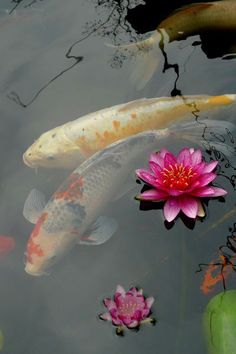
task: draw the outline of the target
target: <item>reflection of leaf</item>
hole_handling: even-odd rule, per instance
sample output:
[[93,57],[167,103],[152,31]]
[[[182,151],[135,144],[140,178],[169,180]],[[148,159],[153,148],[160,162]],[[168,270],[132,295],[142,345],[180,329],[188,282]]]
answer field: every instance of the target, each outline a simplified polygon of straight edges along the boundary
[[219,294],[212,298],[208,304],[205,311],[204,316],[204,330],[207,342],[208,350],[208,354],[236,354],[235,336],[236,320],[236,290],[231,290]]

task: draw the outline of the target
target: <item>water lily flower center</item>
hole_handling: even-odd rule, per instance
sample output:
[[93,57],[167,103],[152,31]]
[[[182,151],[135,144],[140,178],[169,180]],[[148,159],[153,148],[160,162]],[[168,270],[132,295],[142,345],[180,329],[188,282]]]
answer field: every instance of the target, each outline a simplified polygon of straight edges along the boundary
[[164,186],[173,189],[184,190],[188,188],[191,184],[193,178],[196,174],[193,170],[191,166],[184,166],[182,163],[180,164],[175,163],[174,165],[169,164],[168,168],[164,168],[161,172],[164,178],[163,178],[162,182]]
[[133,315],[136,310],[141,310],[142,308],[141,304],[138,303],[134,297],[128,296],[129,297],[125,298],[119,306],[119,314],[122,315],[126,316]]

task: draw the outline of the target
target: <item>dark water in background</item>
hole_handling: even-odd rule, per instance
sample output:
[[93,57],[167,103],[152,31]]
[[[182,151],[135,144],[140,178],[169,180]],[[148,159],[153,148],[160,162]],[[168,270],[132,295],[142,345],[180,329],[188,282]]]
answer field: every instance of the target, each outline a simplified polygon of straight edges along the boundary
[[[167,49],[169,63],[178,65],[179,78],[175,87],[176,73],[172,68],[163,72],[163,60],[148,85],[139,92],[129,79],[133,61],[128,59],[121,63],[119,58],[113,58],[114,50],[104,46],[104,42],[127,42],[140,36],[130,27],[125,17],[127,5],[134,6],[138,3],[127,1],[110,1],[104,2],[70,0],[12,1],[2,0],[0,6],[0,102],[1,118],[0,141],[0,233],[16,237],[16,248],[12,253],[0,260],[0,325],[5,337],[4,353],[19,354],[127,353],[194,354],[206,354],[202,333],[201,322],[203,310],[211,296],[222,290],[221,282],[210,295],[204,295],[199,289],[204,273],[195,273],[199,263],[207,263],[216,258],[219,246],[224,244],[236,219],[235,213],[214,228],[210,229],[223,215],[235,207],[235,192],[233,187],[234,159],[230,159],[232,166],[225,166],[226,160],[220,162],[227,178],[218,178],[220,185],[230,191],[224,202],[210,200],[207,215],[203,222],[197,221],[193,230],[187,228],[179,218],[172,229],[167,230],[163,222],[161,210],[140,211],[138,202],[133,199],[134,192],[111,204],[109,212],[115,216],[119,223],[118,232],[110,241],[99,247],[78,247],[52,269],[50,276],[35,278],[26,274],[24,270],[23,255],[32,226],[22,216],[23,204],[30,190],[35,187],[50,195],[69,172],[54,170],[39,170],[37,175],[22,163],[22,153],[42,132],[86,113],[141,97],[169,96],[176,87],[183,94],[219,94],[236,92],[236,85],[234,77],[236,61],[217,58],[209,60],[199,45],[192,47],[192,42],[201,40],[198,36],[170,44]],[[144,287],[146,295],[156,297],[153,309],[158,322],[155,327],[143,326],[138,333],[128,331],[123,339],[115,335],[112,326],[99,320],[97,315],[104,310],[101,300],[106,296],[111,296],[118,283],[128,288],[132,285]],[[216,116],[222,119],[234,121],[235,105],[221,110],[215,115],[211,112],[200,116],[212,118]],[[227,288],[233,288],[235,283],[235,273],[226,282]],[[136,24],[136,30],[141,33],[145,30]],[[171,144],[167,147],[174,151],[175,147]],[[142,188],[137,185],[135,194]]]

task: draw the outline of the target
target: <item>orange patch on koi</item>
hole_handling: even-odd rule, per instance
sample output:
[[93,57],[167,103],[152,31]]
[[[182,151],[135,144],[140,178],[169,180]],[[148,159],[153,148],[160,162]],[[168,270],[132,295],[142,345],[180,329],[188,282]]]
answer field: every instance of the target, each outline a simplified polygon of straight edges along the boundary
[[39,234],[41,226],[46,219],[48,215],[47,213],[43,213],[38,220],[33,230],[27,245],[27,261],[31,263],[32,263],[32,256],[34,255],[38,255],[36,256],[40,257],[44,256],[44,253],[39,244],[35,243],[35,239]]
[[74,201],[74,200],[82,198],[83,192],[82,185],[83,187],[83,178],[77,173],[72,173],[69,177],[67,182],[66,180],[66,185],[63,185],[58,191],[54,193],[53,198],[58,199],[68,199]]
[[183,11],[183,13],[188,13],[192,14],[190,13],[196,14],[197,12],[198,11],[206,9],[212,6],[214,4],[197,4],[192,6],[185,8],[187,9],[181,9],[181,7],[179,11]]
[[112,123],[116,131],[117,130],[120,128],[120,122],[116,120],[115,121],[114,119]]
[[[95,152],[104,148],[108,145],[118,140],[118,139],[125,138],[138,133],[145,130],[157,129],[157,121],[156,117],[151,114],[147,121],[147,115],[145,115],[143,120],[141,116],[139,121],[136,120],[135,124],[131,120],[123,126],[118,120],[113,120],[112,124],[115,130],[111,131],[107,129],[102,132],[98,131],[94,132],[94,139],[89,142],[87,142],[84,136],[79,137],[76,141],[76,143],[80,148],[81,151],[86,158],[90,157]],[[137,118],[136,113],[133,113],[129,116],[133,119]],[[164,122],[162,126],[165,126]]]
[[104,138],[108,139],[110,135],[110,134],[107,130],[105,132],[104,130],[103,136],[104,134]]

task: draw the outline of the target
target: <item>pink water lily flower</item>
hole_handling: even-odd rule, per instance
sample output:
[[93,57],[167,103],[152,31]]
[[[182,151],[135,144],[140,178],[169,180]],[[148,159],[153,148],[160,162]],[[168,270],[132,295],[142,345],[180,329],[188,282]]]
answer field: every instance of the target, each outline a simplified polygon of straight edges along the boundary
[[114,300],[107,298],[103,300],[105,306],[109,311],[99,316],[103,320],[111,321],[117,328],[117,334],[121,333],[125,327],[131,328],[135,328],[139,327],[143,323],[153,323],[154,319],[149,317],[151,311],[151,307],[154,301],[153,297],[144,298],[142,289],[139,290],[133,286],[130,290],[126,292],[122,286],[118,285],[115,292],[114,296]]
[[180,152],[176,158],[169,150],[163,149],[159,152],[150,154],[149,164],[150,170],[142,169],[135,170],[139,178],[154,188],[146,191],[137,196],[138,200],[159,201],[165,201],[164,210],[165,219],[169,222],[173,221],[180,211],[181,211],[190,218],[203,217],[205,214],[200,198],[207,197],[216,197],[228,194],[224,189],[208,185],[218,176],[213,172],[218,162],[213,160],[209,163],[205,163],[202,158],[202,154],[200,150],[185,147]]

